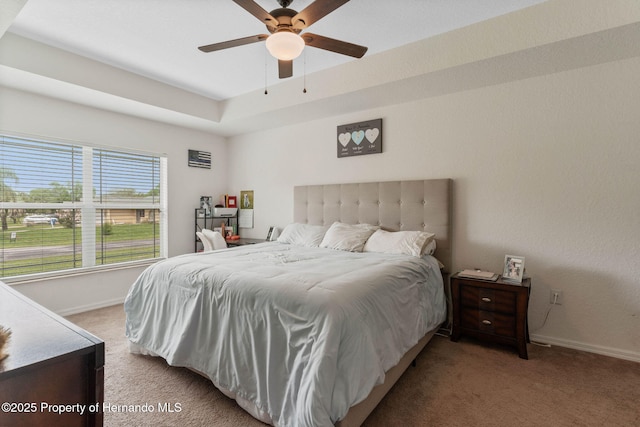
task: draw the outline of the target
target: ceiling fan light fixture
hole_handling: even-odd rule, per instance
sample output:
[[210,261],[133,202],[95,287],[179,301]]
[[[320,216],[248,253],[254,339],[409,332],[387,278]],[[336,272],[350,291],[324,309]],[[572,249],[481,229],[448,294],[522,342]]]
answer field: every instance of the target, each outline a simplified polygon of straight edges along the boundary
[[286,61],[295,59],[301,54],[305,46],[304,40],[296,33],[289,31],[280,31],[270,35],[266,41],[266,47],[272,56],[280,60],[284,60]]

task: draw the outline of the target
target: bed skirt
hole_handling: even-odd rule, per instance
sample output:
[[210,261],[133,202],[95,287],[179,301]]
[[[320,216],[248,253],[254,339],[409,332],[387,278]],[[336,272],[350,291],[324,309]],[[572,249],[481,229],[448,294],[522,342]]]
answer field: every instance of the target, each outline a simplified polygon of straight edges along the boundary
[[[438,327],[427,334],[402,357],[398,364],[386,372],[384,382],[374,387],[366,399],[351,407],[345,417],[334,425],[337,427],[357,427],[361,425],[419,354],[434,335],[438,329]],[[240,407],[255,418],[269,425],[273,425],[272,419],[266,412],[262,411],[251,402],[222,387],[218,386],[214,384],[219,390],[228,397],[235,400]],[[157,357],[162,357],[140,346],[129,341],[129,350],[131,353]],[[192,371],[210,380],[209,376],[193,368],[187,368]]]

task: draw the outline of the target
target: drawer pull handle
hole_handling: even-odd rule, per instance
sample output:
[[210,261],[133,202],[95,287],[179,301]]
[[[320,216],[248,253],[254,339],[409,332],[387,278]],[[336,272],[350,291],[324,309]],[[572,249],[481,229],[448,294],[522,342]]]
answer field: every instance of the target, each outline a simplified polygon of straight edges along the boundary
[[486,325],[491,325],[492,323],[491,321],[487,320],[482,320],[482,323]]
[[486,297],[483,297],[482,300],[484,302],[491,302],[491,299]]

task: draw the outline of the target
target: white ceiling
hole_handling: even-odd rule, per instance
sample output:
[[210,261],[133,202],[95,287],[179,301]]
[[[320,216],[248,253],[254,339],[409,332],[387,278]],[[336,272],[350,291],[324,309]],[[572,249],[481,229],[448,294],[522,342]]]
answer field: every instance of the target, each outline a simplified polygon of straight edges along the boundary
[[[29,0],[10,27],[9,32],[47,44],[217,100],[224,100],[278,83],[276,60],[267,55],[263,42],[218,52],[204,53],[197,50],[197,46],[263,33],[267,30],[257,19],[230,0]],[[369,47],[365,57],[543,2],[545,0],[420,0],[382,1],[352,0],[308,28],[311,32]],[[308,47],[303,55],[294,61],[294,79],[302,77],[306,68],[307,74],[358,59]],[[294,0],[289,7],[301,12],[313,0]],[[275,0],[256,0],[267,11],[280,7]]]

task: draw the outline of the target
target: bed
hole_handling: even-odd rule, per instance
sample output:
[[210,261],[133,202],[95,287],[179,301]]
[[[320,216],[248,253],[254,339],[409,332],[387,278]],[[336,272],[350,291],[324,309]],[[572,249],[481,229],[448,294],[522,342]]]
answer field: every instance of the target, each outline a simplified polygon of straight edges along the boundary
[[[301,230],[324,228],[320,244],[296,244],[282,235],[280,241],[245,246],[218,251],[178,256],[155,264],[144,271],[131,288],[125,302],[126,332],[132,352],[163,357],[170,365],[190,368],[206,376],[223,392],[259,420],[278,426],[359,426],[421,350],[447,317],[441,266],[446,270],[451,261],[450,210],[452,180],[431,180],[301,186],[294,188],[294,224]],[[337,250],[335,246],[354,242],[343,238],[343,228],[358,234],[366,229],[370,233],[360,250],[374,240],[370,236],[393,231],[416,231],[435,234],[435,254],[382,253],[372,244],[373,251]]]

